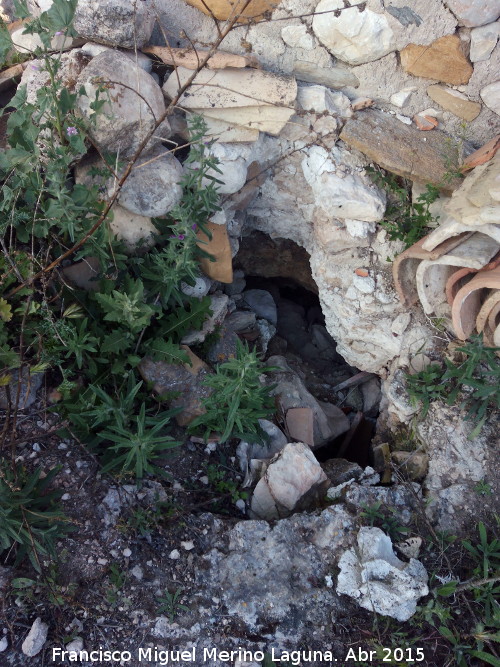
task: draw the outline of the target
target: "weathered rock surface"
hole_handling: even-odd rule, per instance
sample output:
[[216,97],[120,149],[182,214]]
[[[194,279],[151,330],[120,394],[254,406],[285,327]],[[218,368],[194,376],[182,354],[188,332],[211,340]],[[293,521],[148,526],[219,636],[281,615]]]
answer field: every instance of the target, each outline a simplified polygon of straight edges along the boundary
[[464,52],[464,44],[457,35],[448,35],[438,39],[429,46],[424,46],[416,44],[410,44],[403,49],[400,54],[402,67],[407,72],[415,76],[433,79],[455,85],[466,84],[470,79],[473,69]]
[[378,528],[363,527],[359,530],[357,540],[357,549],[351,548],[343,554],[339,561],[340,572],[336,589],[338,594],[346,594],[356,600],[361,607],[405,622],[415,613],[417,601],[428,593],[428,576],[424,566],[418,561],[411,558],[408,564],[400,561],[393,552],[391,539]]
[[[179,102],[185,108],[197,111],[207,117],[228,124],[278,135],[286,123],[294,113],[294,103],[298,87],[294,79],[255,69],[238,69],[228,68],[223,70],[201,70],[187,92],[182,95]],[[182,85],[193,75],[192,71],[179,66],[165,83],[162,89],[167,97],[174,98]]]
[[[110,86],[107,92],[101,93],[101,98],[107,99],[97,124],[91,127],[90,135],[102,150],[119,153],[121,157],[131,157],[165,112],[164,99],[160,88],[152,77],[123,54],[116,51],[107,51],[94,58],[80,74],[76,85],[85,87],[87,96],[80,96],[77,103],[79,112],[89,120],[93,114],[90,104],[95,100],[96,93],[100,85]],[[159,143],[159,138],[169,136],[170,127],[166,119],[155,132],[155,139],[150,141],[151,145]]]
[[106,44],[132,49],[139,48],[149,41],[155,22],[154,3],[150,0],[87,0],[78,3],[75,11],[74,22],[75,29],[81,37]]
[[272,459],[254,490],[251,501],[251,514],[253,518],[272,520],[288,516],[294,512],[312,508],[323,498],[330,483],[309,446],[303,443],[289,443]]
[[[204,413],[205,409],[202,404],[203,399],[207,398],[213,390],[203,384],[203,380],[209,372],[207,365],[187,348],[184,348],[190,357],[191,364],[171,364],[161,361],[156,362],[148,358],[143,359],[138,368],[141,375],[145,381],[153,384],[154,391],[161,397],[166,395],[170,408],[181,407],[182,411],[176,415],[176,420],[180,426],[187,426],[195,417]],[[179,393],[176,398],[170,398],[173,392]]]
[[359,86],[359,81],[352,71],[344,67],[334,67],[328,68],[320,67],[306,61],[296,61],[294,65],[293,73],[298,80],[324,85],[332,89],[341,88],[348,86],[355,88]]
[[474,28],[471,32],[470,60],[473,62],[483,61],[488,59],[496,45],[500,34],[500,22],[498,21],[493,23],[476,28]]
[[274,325],[277,325],[277,311],[276,304],[271,294],[265,290],[257,289],[243,291],[243,297],[244,301],[249,308],[255,312],[257,316],[266,319]]
[[353,118],[347,121],[340,136],[346,143],[362,152],[384,168],[392,172],[407,178],[437,185],[441,183],[447,168],[445,159],[447,147],[447,138],[445,134],[437,131],[424,135],[413,127],[404,125],[391,116],[378,111],[365,111],[361,117]]
[[323,582],[325,577],[331,575],[341,550],[352,543],[353,519],[341,506],[333,506],[318,514],[298,514],[278,522],[273,527],[267,521],[247,521],[238,523],[229,533],[227,547],[213,547],[204,558],[206,567],[197,569],[199,588],[208,597],[212,594],[221,599],[230,618],[240,623],[249,631],[257,631],[275,624],[279,625],[281,638],[299,642],[311,628],[330,624],[342,607],[342,603],[332,590],[323,586],[318,587],[315,582]]
[[468,27],[481,26],[496,20],[500,15],[500,9],[496,0],[446,0],[446,4],[458,19],[460,24]]
[[[440,530],[462,531],[482,520],[487,520],[495,511],[495,500],[500,492],[500,485],[498,471],[498,454],[497,450],[498,438],[494,416],[483,427],[480,434],[471,441],[469,437],[474,427],[474,420],[465,421],[458,407],[434,403],[430,408],[427,417],[417,425],[418,434],[426,446],[426,452],[429,457],[429,470],[423,486],[430,502],[426,510],[430,519],[435,521]],[[480,496],[473,490],[480,481],[488,482],[492,492],[491,496]]]
[[[217,191],[221,194],[232,194],[237,192],[245,185],[247,177],[247,170],[250,159],[250,148],[245,144],[235,144],[216,142],[210,148],[209,153],[218,160],[217,171],[212,169],[208,170],[207,175],[217,179],[222,182],[216,184]],[[202,182],[203,186],[206,187],[213,181],[205,177]],[[190,168],[197,168],[199,163],[193,162]]]
[[[316,9],[317,14],[313,17],[313,30],[317,37],[334,56],[353,65],[357,65],[376,60],[395,49],[395,45],[393,32],[385,16],[368,9],[355,6],[361,4],[360,0],[356,0],[349,9],[345,9],[344,3],[340,0],[321,0]],[[335,10],[342,10],[337,15]]]
[[[30,407],[36,401],[36,395],[42,384],[44,375],[41,373],[35,373],[31,374],[28,367],[24,366],[22,371],[20,384],[18,408],[22,410]],[[7,395],[6,386],[9,386],[11,402],[10,408],[14,408],[18,390],[19,378],[19,370],[11,370],[7,375],[7,385],[0,386],[0,409],[5,410],[9,408],[9,403]]]
[[272,393],[277,396],[281,407],[284,412],[291,408],[308,407],[312,409],[314,417],[314,446],[317,447],[345,432],[349,429],[349,420],[336,405],[330,407],[335,408],[333,416],[328,415],[320,404],[306,388],[299,376],[293,372],[286,362],[285,358],[277,355],[268,358],[268,365],[278,366],[280,370],[269,373],[269,377],[276,385]]
[[29,657],[33,657],[39,654],[47,638],[49,625],[41,621],[41,617],[37,617],[34,622],[22,645],[22,652]]
[[480,94],[483,101],[486,105],[488,107],[497,114],[500,115],[500,81],[496,81],[488,85],[481,89]]
[[116,204],[112,208],[113,219],[109,224],[111,232],[124,242],[129,252],[140,251],[141,248],[145,249],[151,246],[152,240],[152,235],[158,231],[152,222],[151,218],[133,213],[126,209]]
[[427,92],[430,98],[438,104],[444,109],[451,112],[456,116],[465,120],[470,121],[474,120],[479,114],[481,110],[481,103],[470,101],[467,97],[458,91],[444,86],[435,84],[428,87]]
[[311,146],[307,151],[306,155],[301,164],[306,181],[312,188],[317,206],[337,217],[372,222],[379,220],[383,217],[385,209],[385,195],[368,180],[353,172],[348,173],[340,168],[325,149],[319,146]]
[[249,3],[244,0],[187,0],[188,4],[192,5],[206,14],[223,21],[237,17],[242,17],[238,21],[243,21],[260,16],[264,13],[270,11],[279,4],[279,0],[269,1],[271,0],[251,0]]
[[[148,217],[160,217],[166,215],[172,208],[178,204],[182,196],[182,188],[180,184],[183,173],[181,164],[168,149],[158,146],[148,153],[142,154],[135,164],[129,176],[123,185],[118,198],[120,206],[137,215]],[[89,170],[97,168],[101,170],[105,168],[103,161],[94,157],[82,161],[75,170],[75,178],[78,183],[84,183],[90,186],[98,184],[101,188],[105,188],[109,198],[113,193],[115,186],[115,180],[112,176],[103,184],[102,176],[92,177]],[[116,176],[121,177],[124,170],[120,170]]]

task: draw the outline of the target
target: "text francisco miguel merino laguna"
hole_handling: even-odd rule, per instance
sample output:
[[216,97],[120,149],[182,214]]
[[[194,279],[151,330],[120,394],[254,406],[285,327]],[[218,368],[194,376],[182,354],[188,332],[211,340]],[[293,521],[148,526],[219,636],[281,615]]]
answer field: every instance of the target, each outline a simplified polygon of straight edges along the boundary
[[[116,650],[106,650],[100,647],[95,650],[67,651],[61,648],[52,648],[52,660],[73,662],[82,661],[89,661],[95,664],[106,663],[125,664],[133,660],[139,662],[149,663],[153,661],[157,664],[162,666],[185,662],[190,662],[199,664],[214,661],[230,662],[234,664],[235,659],[245,662],[263,662],[266,656],[263,651],[255,651],[245,650],[239,647],[238,650],[221,650],[217,648],[204,648],[198,652],[195,647],[185,650],[164,650],[156,647],[150,648],[138,648],[135,652]],[[315,650],[279,651],[271,649],[267,656],[274,662],[284,661],[295,666],[318,660],[334,663],[338,661],[329,650],[321,651]],[[353,652],[352,659],[357,659],[358,655]],[[343,660],[350,660],[351,656],[347,655]]]

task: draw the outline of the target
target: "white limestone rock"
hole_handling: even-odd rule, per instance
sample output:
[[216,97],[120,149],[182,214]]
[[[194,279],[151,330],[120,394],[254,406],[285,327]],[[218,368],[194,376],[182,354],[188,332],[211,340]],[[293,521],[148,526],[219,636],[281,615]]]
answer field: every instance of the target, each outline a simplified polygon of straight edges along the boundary
[[270,520],[288,516],[297,509],[303,509],[314,504],[320,496],[325,494],[329,481],[309,446],[303,443],[289,443],[274,457],[254,491],[251,502],[251,511],[254,518]]
[[360,175],[356,173],[343,170],[338,168],[331,156],[324,148],[315,145],[309,148],[301,164],[304,176],[306,180],[312,188],[316,199],[316,204],[331,215],[341,218],[359,220],[369,222],[376,222],[382,218],[385,210],[385,195]]
[[301,24],[299,25],[293,25],[285,26],[281,31],[281,35],[284,43],[293,48],[301,48],[309,51],[315,47],[315,39],[309,32],[306,25]]
[[338,577],[336,590],[338,594],[345,594],[356,600],[361,607],[396,619],[401,622],[407,621],[415,613],[417,601],[428,593],[428,575],[422,563],[412,558],[407,564],[399,560],[393,551],[390,538],[377,527],[364,527],[359,530],[357,539],[358,547],[349,549],[342,555],[339,561],[340,572]]
[[22,645],[22,650],[23,654],[29,657],[33,657],[39,654],[47,638],[49,625],[41,621],[41,617],[37,617],[33,623],[29,632]]
[[133,213],[122,207],[116,204],[112,207],[113,219],[109,224],[111,232],[124,242],[128,249],[131,253],[140,248],[147,248],[151,246],[152,242],[152,235],[158,231],[153,224],[150,218]]
[[339,91],[331,91],[324,86],[317,85],[299,87],[297,95],[297,99],[300,105],[304,110],[319,113],[327,113],[337,116],[348,117],[352,116],[351,104],[349,98]]
[[495,47],[500,35],[500,21],[498,21],[487,25],[472,29],[471,32],[470,58],[471,62],[475,62],[487,60]]
[[[77,87],[83,86],[88,96],[80,96],[77,101],[77,109],[85,118],[90,119],[94,112],[89,106],[95,99],[99,85],[110,85],[109,89],[100,95],[108,100],[99,115],[99,122],[89,130],[91,137],[103,151],[119,153],[120,157],[129,157],[134,154],[142,142],[165,112],[165,104],[161,89],[151,76],[133,62],[124,54],[117,51],[106,51],[93,58],[81,73],[77,82]],[[159,143],[160,137],[167,137],[171,130],[166,118],[155,132],[155,138],[150,141],[150,147]]]
[[401,90],[391,96],[390,99],[391,104],[400,108],[405,107],[409,100],[412,94],[416,89],[416,87],[408,87]]
[[[220,194],[233,194],[239,191],[246,183],[248,165],[250,161],[251,150],[249,146],[245,144],[216,142],[209,149],[210,154],[215,157],[218,161],[217,167],[219,171],[211,169],[206,173],[222,182],[215,185]],[[213,181],[205,177],[202,182],[203,186],[206,187]],[[193,162],[190,168],[195,168],[199,166],[198,162]]]
[[481,89],[480,94],[483,101],[492,111],[499,115],[500,115],[500,80],[488,85]]
[[[11,37],[15,50],[20,53],[33,53],[36,49],[40,49],[44,50],[45,48],[41,39],[37,33],[31,34],[24,34],[25,26],[22,25],[11,32]],[[59,51],[71,48],[73,44],[73,38],[62,35],[64,34],[54,35],[50,43],[50,50]]]
[[[316,9],[317,14],[313,17],[313,30],[320,41],[334,56],[351,64],[356,65],[377,60],[395,49],[394,34],[385,16],[368,9],[361,11],[355,6],[361,4],[361,0],[355,0],[352,7],[346,10],[342,0],[321,0]],[[334,12],[339,9],[343,9],[337,17]]]
[[[145,54],[139,51],[129,50],[124,50],[124,49],[119,51],[131,59],[140,67],[151,74],[153,61]],[[115,50],[111,47],[93,42],[88,42],[81,47],[81,52],[85,55],[92,57],[92,58],[108,50]]]
[[80,36],[93,41],[125,48],[140,48],[149,41],[154,25],[155,19],[154,4],[153,0],[85,0],[79,2],[76,9],[74,19],[74,27]]
[[482,26],[496,20],[500,15],[500,5],[497,0],[445,0],[448,7],[458,19],[460,25],[468,27]]

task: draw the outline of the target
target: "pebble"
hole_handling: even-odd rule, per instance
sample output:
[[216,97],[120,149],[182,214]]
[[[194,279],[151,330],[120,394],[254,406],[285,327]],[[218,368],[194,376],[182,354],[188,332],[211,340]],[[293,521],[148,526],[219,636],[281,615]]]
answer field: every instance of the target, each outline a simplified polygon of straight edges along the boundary
[[33,657],[40,653],[47,638],[48,632],[48,625],[42,622],[41,618],[37,616],[29,632],[22,645],[22,650],[23,654],[29,657]]
[[39,452],[41,451],[41,447],[39,443],[35,442],[35,444],[34,442],[32,448],[35,452]]
[[5,651],[8,647],[8,641],[6,637],[3,637],[0,641],[0,652],[1,652]]
[[70,499],[71,497],[69,493],[66,493],[61,496],[61,500],[65,501]]
[[74,652],[78,653],[83,650],[84,646],[83,638],[77,637],[72,641],[70,642],[65,646],[65,650],[69,652]]
[[176,560],[180,558],[180,552],[176,549],[175,549],[171,551],[169,555],[169,558],[173,560]]
[[207,476],[201,476],[199,480],[202,484],[207,485],[209,484],[209,481]]
[[181,541],[181,546],[187,551],[189,551],[193,549],[194,548],[194,544],[193,541]]
[[132,554],[132,550],[131,552],[130,548],[125,548],[122,553],[124,557],[129,558]]
[[140,582],[143,578],[143,572],[142,568],[138,565],[136,565],[133,569],[132,567],[131,574]]
[[106,565],[108,564],[108,560],[104,558],[99,558],[97,561],[98,564],[101,565]]
[[61,443],[58,445],[58,449],[61,450],[66,450],[68,447],[69,446],[65,443]]

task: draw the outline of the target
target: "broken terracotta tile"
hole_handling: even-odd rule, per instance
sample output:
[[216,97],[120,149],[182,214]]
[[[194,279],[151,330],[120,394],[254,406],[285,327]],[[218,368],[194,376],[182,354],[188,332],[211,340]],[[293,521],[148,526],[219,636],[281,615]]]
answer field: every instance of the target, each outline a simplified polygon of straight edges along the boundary
[[490,330],[494,331],[496,327],[500,324],[500,297],[493,306],[490,311],[488,315],[487,324]]
[[[159,57],[165,64],[177,67],[181,66],[191,70],[197,70],[200,64],[206,57],[209,51],[201,49],[175,48],[155,46],[142,47],[142,51]],[[218,51],[210,57],[206,64],[207,69],[223,69],[227,67],[236,68],[246,68],[244,67],[260,68],[259,60],[254,56],[242,56],[222,51]]]
[[233,281],[232,258],[231,248],[226,226],[209,222],[205,225],[212,236],[210,240],[200,229],[197,234],[199,247],[214,257],[216,261],[211,261],[209,258],[203,257],[199,259],[200,267],[205,274],[214,280],[225,283],[230,283]]
[[0,73],[0,92],[8,89],[14,86],[19,78],[23,75],[24,68],[22,64],[18,64],[8,68]]
[[490,314],[492,314],[491,329],[494,329],[496,325],[496,318],[500,310],[500,290],[495,290],[490,292],[481,307],[476,319],[476,328],[479,333],[483,332],[486,325],[490,323]]
[[467,267],[479,270],[487,264],[498,251],[498,243],[484,234],[476,233],[436,260],[423,260],[417,268],[415,279],[419,298],[425,313],[430,314],[436,312],[439,305],[446,302],[446,285],[448,280],[454,272],[454,266]]
[[415,276],[418,266],[422,260],[430,260],[437,259],[446,253],[452,250],[463,241],[471,236],[471,232],[459,236],[453,237],[444,241],[441,245],[437,246],[431,251],[423,249],[423,245],[428,237],[423,238],[399,255],[394,261],[392,267],[394,284],[402,303],[406,305],[414,305],[418,300],[418,294],[415,282]]
[[477,271],[474,269],[465,267],[453,272],[451,276],[447,280],[445,289],[446,295],[446,299],[450,308],[457,293],[473,276]]
[[468,156],[464,161],[460,171],[464,172],[467,171],[477,166],[484,164],[493,158],[500,148],[500,134],[497,135],[481,147]]
[[459,339],[465,340],[471,335],[475,328],[477,317],[479,313],[484,295],[484,290],[491,289],[500,289],[500,268],[498,267],[490,271],[479,272],[472,280],[459,290],[454,300],[452,308],[452,320],[455,333]]
[[369,275],[369,271],[366,269],[362,268],[358,268],[355,270],[355,274],[361,277],[368,277]]
[[300,407],[298,408],[290,408],[286,414],[286,425],[289,437],[293,440],[304,443],[310,446],[311,448],[314,447],[314,417],[312,409],[308,407]]
[[432,130],[436,128],[438,124],[438,120],[432,116],[417,114],[413,118],[413,120],[418,129],[422,131],[428,131]]

